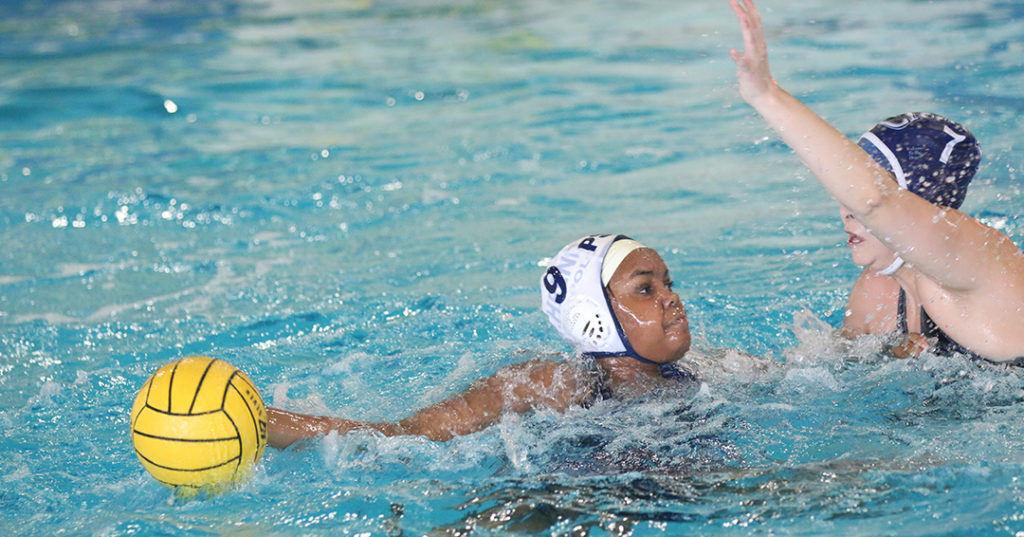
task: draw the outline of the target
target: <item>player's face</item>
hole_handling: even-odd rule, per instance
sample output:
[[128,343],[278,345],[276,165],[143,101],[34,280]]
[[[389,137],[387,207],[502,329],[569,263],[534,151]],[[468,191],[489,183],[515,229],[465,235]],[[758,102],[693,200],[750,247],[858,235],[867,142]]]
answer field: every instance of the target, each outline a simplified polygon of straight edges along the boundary
[[677,293],[672,290],[672,283],[666,264],[653,249],[643,248],[631,252],[618,267],[608,284],[609,295],[613,310],[630,343],[639,355],[654,362],[665,363],[678,360],[689,350],[691,341],[686,311]]
[[858,265],[864,267],[869,267],[875,270],[883,270],[895,260],[896,254],[868,231],[847,208],[840,206],[840,215],[845,231],[848,235],[847,245],[850,249],[853,261]]

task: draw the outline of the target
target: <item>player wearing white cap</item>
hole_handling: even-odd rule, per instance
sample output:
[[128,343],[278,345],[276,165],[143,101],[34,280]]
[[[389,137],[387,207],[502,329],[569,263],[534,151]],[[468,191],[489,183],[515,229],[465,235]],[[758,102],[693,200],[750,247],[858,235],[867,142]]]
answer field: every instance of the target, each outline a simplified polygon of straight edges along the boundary
[[669,386],[697,381],[693,375],[675,364],[690,350],[690,334],[685,308],[673,288],[668,269],[658,252],[622,235],[589,235],[564,247],[551,261],[540,281],[542,308],[558,332],[575,347],[581,360],[556,361],[539,359],[504,367],[492,376],[477,380],[461,393],[395,422],[369,422],[324,416],[313,416],[268,407],[268,437],[270,446],[283,448],[299,440],[333,432],[344,433],[354,429],[371,429],[386,435],[420,435],[435,440],[447,440],[455,436],[475,432],[497,422],[504,413],[523,413],[539,408],[562,410],[572,406],[586,406],[598,399],[643,394],[658,386]]

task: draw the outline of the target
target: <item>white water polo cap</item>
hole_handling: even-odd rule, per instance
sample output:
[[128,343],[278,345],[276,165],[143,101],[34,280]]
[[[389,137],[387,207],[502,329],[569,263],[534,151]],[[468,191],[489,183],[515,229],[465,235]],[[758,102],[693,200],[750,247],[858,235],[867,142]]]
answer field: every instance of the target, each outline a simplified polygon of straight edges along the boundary
[[631,251],[646,247],[622,235],[593,235],[584,237],[567,245],[548,263],[548,267],[541,280],[542,309],[562,337],[585,354],[597,357],[622,356],[637,356],[633,350],[613,313],[604,287],[618,266]]

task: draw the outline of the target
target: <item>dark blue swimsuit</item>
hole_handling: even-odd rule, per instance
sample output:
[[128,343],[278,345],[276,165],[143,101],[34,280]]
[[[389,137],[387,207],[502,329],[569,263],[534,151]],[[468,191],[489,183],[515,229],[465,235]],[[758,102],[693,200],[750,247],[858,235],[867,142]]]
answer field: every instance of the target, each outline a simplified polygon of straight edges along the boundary
[[[929,351],[938,355],[947,356],[955,354],[960,354],[974,360],[985,360],[984,358],[960,344],[951,338],[934,323],[922,306],[920,310],[921,320],[921,333],[930,341]],[[909,333],[907,324],[906,311],[906,299],[904,290],[901,288],[899,292],[898,301],[897,319],[900,332],[905,335]],[[1019,357],[1013,360],[1003,363],[1020,366],[1024,364],[1024,357]]]
[[[686,383],[695,384],[699,382],[698,378],[692,373],[672,363],[658,364],[661,375],[665,378],[682,383]],[[614,396],[606,383],[606,378],[603,372],[599,371],[597,375],[594,390],[594,400],[605,400],[610,399]],[[594,362],[594,366],[598,369],[600,368]],[[591,402],[584,406],[587,406],[594,401]]]

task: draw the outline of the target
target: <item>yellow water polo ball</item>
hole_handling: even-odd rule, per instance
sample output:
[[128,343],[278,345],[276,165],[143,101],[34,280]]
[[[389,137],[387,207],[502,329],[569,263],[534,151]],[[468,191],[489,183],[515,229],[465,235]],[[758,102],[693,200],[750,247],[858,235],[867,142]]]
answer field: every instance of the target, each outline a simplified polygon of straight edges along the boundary
[[262,457],[267,441],[267,412],[258,391],[246,374],[225,361],[207,357],[186,357],[161,367],[144,384],[135,398],[130,421],[132,439],[135,451],[144,468],[158,481],[170,487],[187,487],[195,489],[210,485],[223,485],[247,476]]

